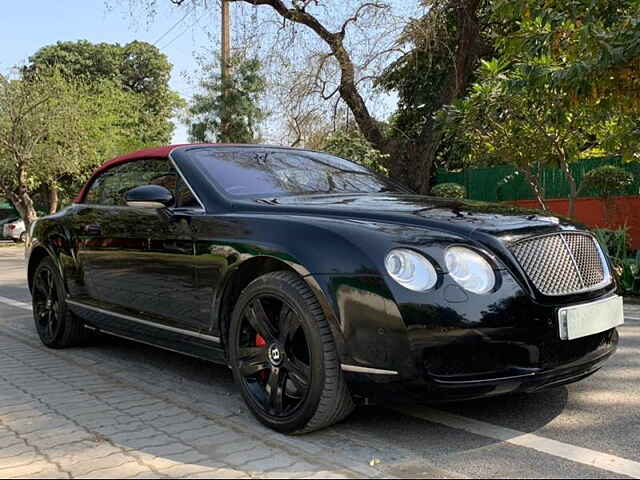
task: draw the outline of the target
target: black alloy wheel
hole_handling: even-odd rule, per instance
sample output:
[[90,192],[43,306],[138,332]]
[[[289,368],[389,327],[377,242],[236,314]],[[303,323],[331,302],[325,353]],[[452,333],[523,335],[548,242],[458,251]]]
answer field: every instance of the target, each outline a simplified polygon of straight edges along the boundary
[[62,279],[56,267],[50,259],[46,258],[40,263],[35,272],[32,285],[32,295],[33,313],[37,332],[43,344],[51,348],[63,348],[78,345],[86,339],[86,332],[80,320],[68,311],[65,301]]
[[48,267],[44,267],[39,269],[35,278],[33,286],[34,290],[33,295],[34,313],[37,329],[44,343],[49,343],[53,341],[59,332],[61,326],[59,297],[54,279],[52,270]]
[[307,397],[311,380],[310,356],[309,349],[298,314],[284,299],[266,294],[257,296],[244,308],[238,350],[238,365],[244,386],[264,411],[273,417],[285,418],[299,407]]
[[353,404],[342,375],[332,335],[328,324],[314,296],[302,279],[290,272],[276,272],[260,277],[249,285],[241,295],[234,310],[230,331],[230,360],[234,376],[251,411],[264,424],[282,433],[305,433],[325,427],[346,417],[353,410]]

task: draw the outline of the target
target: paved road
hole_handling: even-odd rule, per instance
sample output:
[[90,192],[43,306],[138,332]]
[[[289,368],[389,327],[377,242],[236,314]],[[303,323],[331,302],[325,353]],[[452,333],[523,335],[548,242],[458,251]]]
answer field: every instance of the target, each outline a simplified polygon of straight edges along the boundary
[[188,476],[241,478],[279,476],[335,478],[376,477],[525,478],[615,478],[640,476],[640,307],[628,307],[627,314],[632,318],[621,330],[621,348],[604,370],[580,383],[529,396],[514,396],[434,408],[420,407],[397,411],[380,407],[361,407],[343,424],[305,437],[284,437],[262,428],[249,416],[226,368],[117,339],[105,339],[87,348],[53,351],[41,347],[33,326],[19,248],[1,247],[0,252],[0,477],[108,478],[113,477],[158,478]]

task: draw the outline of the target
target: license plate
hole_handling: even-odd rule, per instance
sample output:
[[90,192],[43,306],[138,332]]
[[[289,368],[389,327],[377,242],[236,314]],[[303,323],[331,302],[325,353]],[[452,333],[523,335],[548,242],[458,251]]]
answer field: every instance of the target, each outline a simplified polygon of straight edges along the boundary
[[563,340],[573,340],[602,332],[624,324],[623,298],[619,296],[615,296],[608,299],[586,304],[562,308],[559,311],[559,324],[560,338]]

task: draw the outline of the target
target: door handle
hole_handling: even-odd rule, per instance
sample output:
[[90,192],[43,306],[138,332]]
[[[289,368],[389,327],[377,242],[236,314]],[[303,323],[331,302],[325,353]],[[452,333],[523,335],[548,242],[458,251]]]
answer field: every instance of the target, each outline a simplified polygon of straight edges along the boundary
[[90,224],[85,226],[84,230],[86,234],[93,236],[99,236],[102,234],[102,230],[101,225],[95,224]]

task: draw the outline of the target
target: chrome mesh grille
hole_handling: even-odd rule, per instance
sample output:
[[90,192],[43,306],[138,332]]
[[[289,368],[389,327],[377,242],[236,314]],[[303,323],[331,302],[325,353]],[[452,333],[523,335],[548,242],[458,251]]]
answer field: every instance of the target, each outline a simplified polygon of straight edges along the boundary
[[602,285],[609,277],[608,268],[601,253],[600,247],[592,236],[584,233],[574,232],[561,233],[531,238],[518,242],[511,246],[511,250],[532,282],[541,293],[552,296],[571,294],[595,288]]

